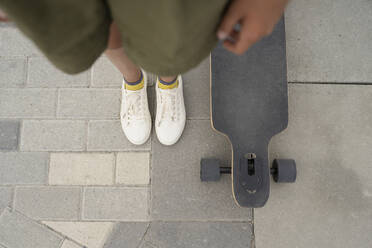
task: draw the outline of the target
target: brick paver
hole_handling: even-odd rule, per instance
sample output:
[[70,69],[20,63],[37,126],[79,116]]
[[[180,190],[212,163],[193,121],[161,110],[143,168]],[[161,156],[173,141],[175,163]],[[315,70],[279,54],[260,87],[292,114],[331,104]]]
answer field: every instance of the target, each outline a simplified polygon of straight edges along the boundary
[[0,108],[0,118],[7,118],[5,117],[14,118],[54,118],[56,110],[57,93],[55,89],[10,89],[0,88],[0,97],[1,101]]
[[30,152],[4,152],[0,154],[0,184],[7,185],[34,184],[45,184],[47,181],[48,153]]
[[83,213],[82,218],[85,220],[104,220],[135,221],[144,221],[148,220],[148,215],[149,211],[148,206],[148,188],[144,187],[90,187],[85,189],[83,197]]
[[81,190],[76,187],[56,187],[35,186],[31,187],[17,187],[15,191],[15,209],[34,219],[71,220],[77,220],[79,217],[81,198]]
[[141,152],[135,153],[134,152],[130,153],[117,153],[116,170],[116,183],[121,184],[131,184],[135,185],[140,184],[147,185],[150,181],[150,153],[145,153]]
[[56,233],[34,221],[17,212],[6,209],[0,216],[0,243],[4,245],[8,248],[59,248],[62,242],[62,237]]
[[29,58],[28,65],[28,74],[27,87],[47,87],[51,88],[58,87],[87,87],[90,82],[90,72],[89,70],[76,75],[68,75],[64,73],[57,69],[52,65],[45,58],[39,57]]
[[113,228],[114,223],[108,222],[51,222],[45,221],[47,222],[42,222],[54,230],[63,234],[67,236],[78,243],[90,248],[101,248],[105,242],[106,238],[110,233]]
[[57,114],[57,118],[89,119],[119,119],[120,99],[120,90],[116,89],[60,89],[59,92],[59,98]]
[[114,67],[106,56],[101,56],[96,62],[93,66],[92,69],[92,78],[91,87],[113,88],[121,88],[121,84],[123,83],[123,77],[116,67]]
[[117,151],[146,150],[150,150],[151,138],[143,145],[139,146],[138,145],[134,145],[127,140],[122,130],[120,120],[90,120],[88,126],[88,132],[87,151]]
[[0,62],[0,88],[3,87],[7,87],[11,88],[16,87],[20,87],[24,85],[26,80],[26,59],[24,58],[9,58],[7,59],[1,59]]
[[12,203],[12,201],[13,189],[10,187],[0,187],[0,214],[1,214],[3,210],[7,207],[11,207]]
[[63,248],[83,248],[82,246],[78,245],[75,243],[69,240],[65,239],[63,242],[62,246],[60,247]]
[[14,150],[18,149],[19,136],[19,132],[20,122],[18,121],[14,121],[0,120],[0,151],[3,150]]
[[77,120],[43,120],[37,121],[33,120],[23,121],[23,126],[21,138],[21,150],[26,151],[81,151],[85,149],[86,145],[86,122]]
[[49,178],[49,184],[54,185],[112,185],[114,181],[114,174],[115,156],[111,153],[52,153],[50,157]]
[[149,228],[150,223],[146,222],[120,222],[114,225],[113,230],[107,238],[103,248],[114,248],[121,247],[124,243],[126,248],[138,248],[143,240],[145,235]]
[[36,55],[41,53],[35,48],[35,47],[29,40],[24,38],[20,31],[12,26],[3,26],[1,27],[0,38],[0,55],[3,57],[26,56]]

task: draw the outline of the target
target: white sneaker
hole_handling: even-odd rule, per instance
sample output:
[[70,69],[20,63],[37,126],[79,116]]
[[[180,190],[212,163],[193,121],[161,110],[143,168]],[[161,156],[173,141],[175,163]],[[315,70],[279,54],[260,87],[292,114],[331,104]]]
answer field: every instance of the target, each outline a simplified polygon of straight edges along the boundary
[[122,88],[122,95],[121,110],[120,115],[122,128],[124,133],[130,142],[136,145],[140,145],[145,143],[148,139],[150,135],[151,131],[151,118],[148,105],[147,92],[147,77],[146,72],[142,70],[142,73],[144,81],[144,86],[142,89],[133,91],[134,90],[128,90],[124,88],[125,81],[123,81]]
[[156,93],[157,103],[155,124],[155,128],[158,139],[163,145],[172,145],[176,143],[179,139],[184,129],[186,120],[186,115],[183,94],[183,85],[181,75],[177,76],[178,83],[178,87],[170,89],[162,89],[158,87],[159,79],[156,82]]

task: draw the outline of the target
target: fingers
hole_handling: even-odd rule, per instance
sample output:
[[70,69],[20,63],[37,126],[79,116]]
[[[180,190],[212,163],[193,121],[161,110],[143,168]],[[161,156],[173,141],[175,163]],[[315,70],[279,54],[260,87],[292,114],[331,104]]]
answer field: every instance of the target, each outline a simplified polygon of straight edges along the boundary
[[218,29],[217,35],[220,40],[224,40],[230,36],[231,36],[234,30],[234,26],[239,22],[239,20],[242,16],[242,15],[238,13],[240,12],[236,7],[236,5],[232,4],[228,9],[228,10],[223,19]]
[[240,33],[235,35],[237,38],[235,42],[232,42],[228,40],[224,41],[224,45],[226,49],[236,54],[240,55],[247,51],[252,45],[271,33],[272,28],[268,28],[260,22],[253,20],[247,17],[242,20],[241,26]]

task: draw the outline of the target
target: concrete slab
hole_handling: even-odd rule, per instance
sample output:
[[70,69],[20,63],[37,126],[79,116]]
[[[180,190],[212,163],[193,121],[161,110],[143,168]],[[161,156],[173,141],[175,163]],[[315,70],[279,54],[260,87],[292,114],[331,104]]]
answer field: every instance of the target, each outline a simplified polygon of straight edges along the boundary
[[251,247],[251,226],[249,223],[233,222],[152,222],[145,237],[145,241],[141,248],[145,247],[166,248],[171,248],[175,247],[180,248],[187,248],[191,247],[196,248],[247,248]]
[[371,148],[372,144],[372,101],[372,86],[340,85],[296,85],[290,85],[289,92],[289,126],[287,131],[273,138],[270,147],[271,157],[293,158],[297,161],[298,175],[297,182],[293,184],[272,184],[271,195],[267,204],[264,208],[255,210],[255,231],[257,239],[257,247],[327,247],[331,248],[362,247],[372,247],[372,168],[370,164],[372,160]]
[[125,248],[138,248],[142,240],[144,235],[148,229],[149,223],[145,222],[120,222],[115,225],[113,230],[107,239],[103,247],[104,248],[121,248],[125,243]]
[[239,208],[235,203],[232,196],[231,185],[231,181],[229,176],[223,176],[219,182],[200,182],[200,159],[203,157],[213,157],[222,159],[223,163],[228,164],[231,158],[231,154],[230,145],[225,137],[213,131],[208,120],[192,120],[186,122],[186,127],[182,137],[178,143],[170,147],[161,145],[154,136],[152,146],[153,150],[152,157],[152,219],[157,220],[243,220],[250,220],[250,213],[249,209]]
[[345,0],[334,1],[332,0],[316,0],[312,1],[304,0],[291,1],[286,11],[287,48],[288,66],[288,80],[292,82],[362,82],[371,83],[372,73],[372,34],[371,30],[372,22],[372,6],[371,1],[361,0],[356,0],[352,2]]

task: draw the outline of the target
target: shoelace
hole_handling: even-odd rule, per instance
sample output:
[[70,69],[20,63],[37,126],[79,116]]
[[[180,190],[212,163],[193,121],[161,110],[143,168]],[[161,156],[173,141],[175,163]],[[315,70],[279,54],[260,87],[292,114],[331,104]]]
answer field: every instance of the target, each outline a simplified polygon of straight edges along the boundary
[[126,118],[127,124],[130,124],[130,121],[135,120],[142,120],[144,119],[144,115],[143,102],[141,98],[141,92],[139,91],[134,91],[132,92],[127,92],[126,94],[125,111],[124,118]]
[[171,121],[173,122],[178,120],[178,108],[176,100],[178,99],[176,97],[177,91],[172,89],[165,90],[159,89],[160,97],[160,102],[161,106],[160,111],[160,115],[159,126],[161,122],[166,120]]

